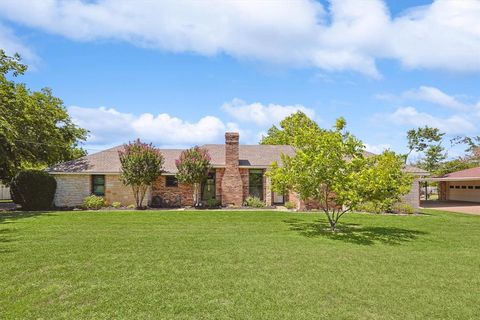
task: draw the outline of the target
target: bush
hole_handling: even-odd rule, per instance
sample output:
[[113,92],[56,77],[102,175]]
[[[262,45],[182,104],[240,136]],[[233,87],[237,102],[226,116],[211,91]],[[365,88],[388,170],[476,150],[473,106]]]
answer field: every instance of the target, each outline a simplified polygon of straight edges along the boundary
[[101,209],[101,208],[106,206],[105,199],[102,197],[94,195],[91,195],[83,199],[83,208],[92,210],[96,210]]
[[394,205],[392,209],[392,212],[399,214],[412,214],[416,211],[414,209],[411,205],[404,203],[398,203]]
[[135,209],[136,207],[136,205],[132,204],[131,204],[126,207],[129,209]]
[[209,199],[205,201],[205,206],[209,208],[216,208],[220,207],[221,204],[219,200],[215,199]]
[[265,207],[265,203],[257,197],[252,196],[248,196],[250,197],[247,197],[244,203],[245,206],[250,207],[257,208],[261,208]]
[[380,214],[378,213],[382,213],[386,211],[384,207],[383,206],[376,203],[370,202],[366,202],[357,206],[356,210],[360,212],[375,213]]
[[55,178],[46,172],[39,170],[21,170],[13,179],[10,187],[12,200],[21,206],[23,210],[46,210],[52,207],[57,184]]
[[296,207],[295,203],[292,202],[292,201],[288,201],[285,203],[285,207],[288,209],[295,209]]
[[112,205],[113,208],[120,208],[121,207],[121,203],[119,202],[113,202]]

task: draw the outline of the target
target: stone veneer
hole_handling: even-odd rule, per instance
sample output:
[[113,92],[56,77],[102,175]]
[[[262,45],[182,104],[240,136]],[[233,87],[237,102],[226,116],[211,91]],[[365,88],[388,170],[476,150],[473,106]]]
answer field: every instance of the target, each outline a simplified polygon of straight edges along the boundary
[[81,205],[85,197],[89,196],[91,193],[91,176],[82,174],[57,174],[54,176],[57,182],[57,186],[55,195],[54,200],[55,206],[60,207],[72,207]]
[[179,183],[177,187],[166,187],[166,176],[160,176],[152,185],[151,192],[151,196],[159,196],[164,200],[174,205],[187,206],[191,206],[194,204],[193,193],[193,186]]
[[227,206],[227,205],[240,206],[243,204],[243,192],[244,192],[242,179],[239,168],[239,134],[234,132],[227,132],[225,135],[225,169],[221,180],[222,198],[222,205]]

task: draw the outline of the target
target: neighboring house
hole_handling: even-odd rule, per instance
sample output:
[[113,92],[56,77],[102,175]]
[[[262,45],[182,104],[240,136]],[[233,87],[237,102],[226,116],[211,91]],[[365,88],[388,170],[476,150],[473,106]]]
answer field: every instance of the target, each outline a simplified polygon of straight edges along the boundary
[[11,199],[10,192],[10,188],[0,183],[0,200],[9,200]]
[[452,200],[459,201],[480,202],[480,167],[473,168],[446,174],[442,176],[428,179],[430,181],[439,182],[439,200]]
[[[292,191],[284,195],[272,192],[270,179],[264,175],[272,162],[277,161],[281,166],[281,154],[293,156],[295,152],[293,147],[285,145],[239,145],[239,133],[226,132],[225,137],[225,144],[208,144],[201,147],[207,149],[211,157],[212,172],[202,187],[202,200],[216,199],[223,205],[241,206],[248,196],[255,196],[263,200],[267,206],[280,205],[288,201],[293,201],[300,210],[306,206]],[[91,194],[103,196],[109,204],[116,201],[126,205],[134,203],[133,195],[130,187],[124,186],[119,179],[121,168],[118,153],[123,147],[119,146],[52,167],[48,171],[54,175],[57,181],[57,189],[55,197],[55,205],[61,207],[66,206],[70,207],[80,205],[85,197]],[[193,187],[179,183],[175,176],[177,170],[174,162],[180,157],[182,149],[161,149],[164,159],[164,173],[152,184],[145,200],[145,204],[161,201],[160,203],[181,206],[188,206],[193,204]],[[419,205],[419,185],[416,179],[411,192],[406,198],[416,209]],[[423,170],[412,167],[407,167],[408,171],[420,176],[427,174]]]

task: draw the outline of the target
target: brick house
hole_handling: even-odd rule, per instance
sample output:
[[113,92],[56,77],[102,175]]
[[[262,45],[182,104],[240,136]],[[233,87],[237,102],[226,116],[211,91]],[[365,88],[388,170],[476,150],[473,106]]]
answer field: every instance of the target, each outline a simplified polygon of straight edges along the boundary
[[[278,194],[272,191],[270,179],[264,175],[272,162],[277,161],[281,166],[281,154],[294,155],[294,148],[286,145],[239,145],[239,133],[227,132],[225,136],[225,144],[209,144],[201,146],[209,151],[213,169],[202,187],[202,200],[217,199],[224,206],[241,206],[246,198],[250,195],[255,196],[263,200],[267,206],[281,205],[288,201],[294,202],[298,209],[304,209],[306,204],[291,192],[284,194]],[[57,190],[55,196],[55,205],[61,207],[71,207],[81,205],[84,198],[89,195],[94,194],[104,197],[108,203],[119,202],[125,205],[134,204],[134,199],[130,187],[124,186],[119,178],[121,167],[118,152],[123,146],[118,146],[72,161],[60,164],[48,170],[57,179]],[[179,183],[175,178],[176,170],[175,161],[181,155],[182,149],[160,149],[165,159],[162,175],[153,183],[148,192],[144,204],[150,204],[159,202],[173,206],[188,206],[193,204],[193,187]],[[412,187],[412,193],[405,198],[417,209],[419,203],[418,193],[419,191],[417,179]],[[407,167],[408,171],[420,175],[425,172],[413,167]]]

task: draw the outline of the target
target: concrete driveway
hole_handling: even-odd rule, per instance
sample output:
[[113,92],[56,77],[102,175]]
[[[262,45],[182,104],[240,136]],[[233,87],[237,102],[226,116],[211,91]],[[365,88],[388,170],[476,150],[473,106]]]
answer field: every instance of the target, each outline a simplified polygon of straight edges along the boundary
[[459,201],[437,201],[434,200],[430,201],[421,201],[421,207],[427,209],[432,209],[444,211],[456,212],[470,214],[480,215],[480,203],[469,202]]

